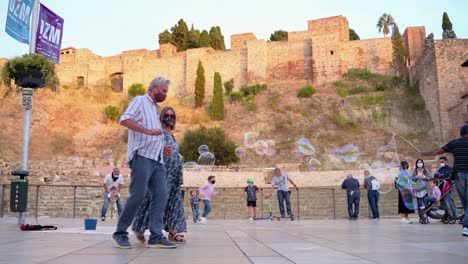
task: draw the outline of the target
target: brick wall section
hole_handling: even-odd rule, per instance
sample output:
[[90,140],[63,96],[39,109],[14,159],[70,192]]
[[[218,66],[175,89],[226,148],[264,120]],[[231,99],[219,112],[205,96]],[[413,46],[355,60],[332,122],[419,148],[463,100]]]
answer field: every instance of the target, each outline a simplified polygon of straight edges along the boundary
[[435,47],[426,48],[423,54],[416,63],[410,69],[410,73],[411,83],[414,85],[418,84],[419,90],[421,95],[424,99],[426,108],[429,112],[436,134],[437,135],[441,135],[440,117],[439,113],[440,109],[439,92],[437,68],[436,56]]
[[368,68],[375,72],[383,74],[394,74],[391,66],[392,56],[392,49],[391,38],[376,38],[378,39],[359,40],[344,42],[340,43],[341,61],[342,70],[343,74],[352,68]]
[[312,37],[312,70],[313,82],[315,85],[319,85],[334,81],[340,78],[342,74],[341,69],[340,46],[339,40],[340,36],[338,33],[331,33],[329,34],[323,34]]
[[460,67],[468,58],[468,39],[451,39],[449,40],[441,40],[435,41],[435,45],[437,64],[438,85],[440,100],[440,117],[441,135],[443,140],[448,140],[459,136],[459,129],[462,124],[460,123],[452,123],[449,117],[449,110],[462,102],[462,97],[468,94],[468,67]]
[[252,41],[257,40],[256,36],[252,33],[243,33],[245,34],[241,34],[231,35],[231,50],[239,50],[243,48],[247,45],[248,42]]
[[339,36],[339,41],[349,41],[349,28],[347,19],[343,16],[334,16],[330,17],[308,21],[308,31],[315,35],[326,34],[332,32],[338,32]]
[[449,133],[449,137],[451,138],[455,138],[459,136],[459,129],[463,124],[468,123],[468,94],[462,98],[463,101],[453,108],[449,110],[450,123],[452,124],[452,128],[450,132]]
[[426,36],[425,27],[419,26],[421,27],[408,27],[405,31],[403,35],[403,38],[405,42],[405,46],[407,47],[409,56],[409,64],[410,66],[416,62],[422,54],[424,50],[425,44],[425,40]]

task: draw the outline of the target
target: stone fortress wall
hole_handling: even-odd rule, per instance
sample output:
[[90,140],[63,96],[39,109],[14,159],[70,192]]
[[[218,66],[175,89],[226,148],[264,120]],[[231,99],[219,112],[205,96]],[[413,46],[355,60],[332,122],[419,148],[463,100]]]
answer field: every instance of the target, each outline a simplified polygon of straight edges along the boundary
[[162,44],[159,50],[138,50],[126,51],[115,56],[103,57],[93,54],[89,49],[63,48],[60,62],[57,67],[59,77],[62,85],[75,86],[79,84],[87,87],[110,85],[114,79],[120,78],[122,91],[135,82],[146,84],[157,74],[166,76],[172,80],[171,95],[187,96],[193,94],[198,61],[202,62],[205,69],[206,84],[208,96],[212,93],[214,72],[219,72],[224,82],[233,77],[237,90],[241,85],[279,80],[306,80],[315,85],[331,82],[338,79],[350,68],[368,68],[372,71],[382,73],[391,73],[392,46],[390,38],[349,41],[348,22],[344,15],[308,21],[308,29],[304,31],[290,32],[288,41],[279,41],[273,42],[257,39],[253,33],[231,35],[231,50],[217,51],[210,48],[199,48],[178,52],[172,44]]

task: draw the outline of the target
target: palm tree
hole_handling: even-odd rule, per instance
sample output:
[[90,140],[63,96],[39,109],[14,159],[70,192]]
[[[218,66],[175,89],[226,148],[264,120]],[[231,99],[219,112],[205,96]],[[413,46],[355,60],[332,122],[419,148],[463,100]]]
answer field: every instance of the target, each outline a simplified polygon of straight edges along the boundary
[[377,24],[378,30],[379,28],[379,33],[382,32],[383,32],[385,38],[390,32],[390,27],[395,25],[395,22],[393,18],[390,14],[384,13],[379,19]]

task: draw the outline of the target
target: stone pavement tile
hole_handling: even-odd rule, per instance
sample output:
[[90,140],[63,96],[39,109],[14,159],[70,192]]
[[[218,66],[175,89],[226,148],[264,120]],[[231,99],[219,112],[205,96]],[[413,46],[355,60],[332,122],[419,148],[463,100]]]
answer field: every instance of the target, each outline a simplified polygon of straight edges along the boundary
[[238,247],[242,250],[243,253],[249,257],[256,256],[260,257],[264,257],[268,256],[275,257],[279,256],[279,254],[270,248],[256,241],[251,241],[253,242],[242,242],[236,243]]
[[92,255],[72,254],[62,256],[46,262],[43,264],[81,264],[86,263],[88,264],[99,263],[126,264],[137,257],[137,255],[116,255],[118,254],[110,255]]
[[309,263],[313,260],[314,263],[372,263],[372,262],[364,258],[345,253],[325,247],[312,243],[273,243],[268,245],[280,254],[296,263]]
[[459,242],[450,242],[428,243],[411,243],[405,245],[421,249],[426,249],[431,251],[434,252],[449,253],[461,256],[468,257],[468,239],[465,240],[467,241]]
[[373,261],[380,263],[387,263],[391,264],[396,263],[409,263],[413,264],[418,263],[424,264],[431,263],[467,263],[467,258],[459,255],[449,254],[442,254],[439,252],[432,252],[428,250],[424,251],[397,252],[376,252],[368,254],[365,254],[365,257]]
[[250,257],[250,260],[255,264],[289,264],[294,263],[283,257]]
[[245,255],[233,244],[229,246],[209,246],[209,247],[202,245],[188,245],[190,244],[180,245],[180,243],[176,249],[149,249],[140,255],[143,256],[162,256],[175,257],[182,256],[200,258],[233,258]]
[[171,257],[167,256],[158,256],[138,256],[132,261],[128,263],[133,264],[156,264],[154,263],[163,264],[250,264],[251,262],[243,256],[240,256],[235,258],[231,257],[227,258],[200,257],[184,256]]

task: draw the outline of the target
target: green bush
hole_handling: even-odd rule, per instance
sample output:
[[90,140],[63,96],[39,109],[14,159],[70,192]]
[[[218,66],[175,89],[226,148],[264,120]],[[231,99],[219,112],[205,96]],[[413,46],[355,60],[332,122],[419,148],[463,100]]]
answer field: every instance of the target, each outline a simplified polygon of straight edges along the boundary
[[387,101],[394,100],[398,99],[398,95],[394,94],[384,94],[386,95],[381,95],[371,96],[371,95],[354,98],[354,104],[361,107],[366,107],[374,105],[379,105],[383,104]]
[[113,121],[113,122],[117,122],[119,119],[121,115],[121,112],[119,107],[111,105],[105,106],[104,113],[107,119]]
[[208,128],[202,127],[193,131],[185,131],[182,142],[180,145],[180,151],[186,162],[187,161],[197,161],[199,156],[198,149],[199,146],[204,144],[208,146],[210,150],[215,156],[216,160],[215,165],[228,165],[232,163],[236,163],[240,160],[235,154],[235,148],[237,147],[234,142],[227,138],[227,136],[222,128],[218,127]]
[[422,96],[418,95],[420,96],[415,96],[412,100],[412,109],[415,110],[424,110],[425,108],[425,102]]
[[346,88],[350,86],[349,83],[339,80],[340,81],[335,81],[334,84],[336,87],[342,88]]
[[344,88],[338,87],[336,87],[336,91],[341,97],[345,97],[349,95],[348,92],[348,90]]
[[309,98],[313,96],[316,92],[316,89],[310,85],[309,84],[300,88],[298,92],[297,93],[297,97],[300,98]]
[[375,75],[370,71],[367,69],[351,68],[353,69],[349,69],[348,72],[343,75],[345,77],[356,80],[368,80],[372,79]]
[[348,90],[347,93],[348,93],[352,95],[361,93],[365,93],[369,90],[368,89],[367,87],[358,85],[359,86],[355,86]]
[[270,109],[277,109],[279,105],[279,96],[280,96],[278,92],[273,92],[267,99],[266,106]]
[[256,85],[247,86],[245,85],[240,88],[241,94],[244,97],[246,97],[250,95],[254,95],[254,96],[267,89],[267,85],[265,84],[254,84]]
[[205,106],[205,111],[208,116],[212,119],[213,119],[213,104],[211,103]]
[[242,101],[242,97],[241,92],[231,92],[233,93],[229,94],[229,99],[230,103],[233,103]]
[[52,152],[55,153],[62,153],[69,149],[72,143],[72,139],[70,135],[66,133],[61,131],[58,131],[53,134],[51,138],[51,142]]
[[129,87],[128,92],[128,96],[129,98],[133,98],[140,95],[144,95],[146,93],[146,89],[144,88],[143,84],[138,83],[134,83]]
[[232,93],[234,86],[234,79],[230,79],[229,81],[224,82],[225,93],[226,95],[230,95]]

